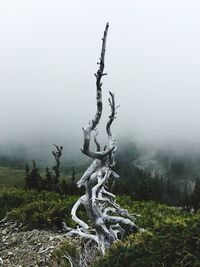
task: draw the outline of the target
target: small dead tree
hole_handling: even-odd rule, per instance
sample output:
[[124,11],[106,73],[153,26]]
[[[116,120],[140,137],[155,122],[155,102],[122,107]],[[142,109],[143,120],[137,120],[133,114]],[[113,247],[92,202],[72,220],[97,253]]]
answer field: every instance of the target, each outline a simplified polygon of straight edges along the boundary
[[60,173],[60,158],[62,155],[62,151],[63,147],[61,145],[60,147],[54,144],[54,145],[56,149],[56,151],[53,150],[52,153],[55,159],[56,163],[56,165],[51,168],[54,170],[55,176],[58,180],[59,179]]
[[[109,118],[106,127],[108,142],[107,146],[102,150],[97,138],[98,134],[97,127],[100,121],[103,109],[102,96],[102,77],[106,75],[104,72],[104,62],[106,47],[106,42],[109,24],[107,23],[102,40],[102,45],[101,54],[98,71],[95,73],[96,83],[96,90],[97,110],[94,118],[88,125],[83,128],[84,140],[82,150],[81,148],[82,153],[93,159],[92,163],[77,183],[77,187],[85,187],[85,194],[79,198],[71,210],[72,218],[77,224],[77,229],[68,228],[64,223],[64,227],[70,235],[78,235],[84,238],[92,240],[97,243],[99,250],[104,254],[106,249],[115,241],[128,232],[135,232],[139,230],[134,221],[134,217],[129,214],[127,210],[123,209],[116,203],[114,194],[108,191],[109,180],[118,179],[119,175],[112,170],[115,165],[114,155],[117,148],[116,142],[111,131],[111,126],[115,118],[117,106],[116,107],[114,94],[110,92],[109,103],[111,110]],[[84,206],[89,217],[89,222],[87,223],[77,217],[77,211],[80,205]],[[90,150],[91,135],[94,131],[94,142],[96,145],[96,151]]]
[[56,149],[57,150],[53,150],[52,153],[55,159],[56,163],[56,165],[52,167],[53,171],[54,171],[53,180],[56,192],[57,191],[59,191],[59,185],[60,169],[60,158],[62,155],[62,151],[63,147],[61,145],[60,147],[54,144],[54,145]]

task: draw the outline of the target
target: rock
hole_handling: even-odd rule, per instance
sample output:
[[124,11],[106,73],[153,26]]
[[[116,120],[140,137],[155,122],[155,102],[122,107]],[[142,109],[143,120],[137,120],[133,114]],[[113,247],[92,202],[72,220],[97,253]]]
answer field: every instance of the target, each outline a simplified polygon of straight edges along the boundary
[[46,249],[42,246],[39,250],[39,254],[40,253]]
[[0,267],[6,266],[11,267],[11,266],[20,267],[50,267],[54,266],[51,259],[51,255],[56,248],[66,239],[64,233],[53,232],[41,230],[37,230],[25,231],[25,229],[17,224],[16,223],[8,222],[0,225],[0,261]]
[[55,239],[53,238],[55,237],[51,236],[49,237],[49,241],[51,241]]
[[10,250],[8,253],[8,256],[13,256],[13,254]]
[[2,232],[2,235],[6,235],[7,234],[7,230],[5,228]]

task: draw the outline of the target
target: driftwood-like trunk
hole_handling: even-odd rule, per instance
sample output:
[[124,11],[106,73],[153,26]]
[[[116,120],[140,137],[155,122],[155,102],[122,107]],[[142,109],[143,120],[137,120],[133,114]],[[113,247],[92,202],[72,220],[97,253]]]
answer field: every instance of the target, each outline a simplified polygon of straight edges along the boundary
[[[127,210],[121,208],[115,201],[115,195],[107,190],[109,190],[108,186],[111,179],[115,181],[120,176],[112,170],[115,165],[114,155],[117,148],[116,142],[111,131],[111,127],[116,115],[116,108],[114,94],[110,92],[109,105],[110,103],[111,112],[106,127],[108,142],[107,146],[102,151],[97,138],[98,132],[96,128],[100,121],[103,109],[102,98],[102,85],[101,78],[107,73],[104,73],[104,62],[106,47],[106,42],[109,25],[107,23],[102,40],[102,46],[98,72],[95,73],[96,81],[96,90],[97,110],[94,118],[88,125],[83,128],[84,140],[82,152],[93,159],[92,163],[77,183],[78,187],[85,186],[85,195],[79,198],[71,210],[72,218],[77,224],[77,229],[71,229],[64,224],[65,229],[69,232],[70,235],[78,235],[84,238],[93,240],[97,243],[99,250],[103,253],[113,242],[121,237],[126,233],[134,232],[138,231],[138,227],[133,223],[134,218],[130,216]],[[84,206],[90,219],[88,224],[77,217],[76,213],[80,205]],[[91,139],[91,135],[94,131],[94,141],[96,145],[96,151],[92,151],[90,148]]]

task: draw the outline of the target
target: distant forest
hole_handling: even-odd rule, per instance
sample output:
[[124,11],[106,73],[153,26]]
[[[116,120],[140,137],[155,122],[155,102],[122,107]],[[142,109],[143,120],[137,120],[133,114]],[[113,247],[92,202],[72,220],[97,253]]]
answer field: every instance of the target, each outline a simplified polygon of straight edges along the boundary
[[[134,143],[130,142],[123,145],[116,154],[116,165],[115,170],[120,175],[120,179],[114,184],[110,184],[113,192],[117,195],[129,195],[136,200],[155,201],[171,205],[184,207],[186,209],[198,209],[200,201],[200,188],[199,177],[200,171],[198,163],[199,158],[194,159],[189,156],[179,156],[179,157],[161,152],[160,151],[148,157],[145,151],[141,151]],[[80,177],[90,162],[75,158],[65,157],[61,158],[61,163],[59,167],[59,175],[55,175],[55,166],[51,167],[45,166],[45,163],[37,160],[31,162],[27,162],[24,156],[20,157],[16,155],[0,155],[0,166],[20,169],[24,170],[25,189],[34,189],[38,191],[54,191],[64,195],[80,195],[83,190],[76,187],[76,182]],[[69,178],[65,179],[65,174]],[[60,173],[63,173],[61,178]]]

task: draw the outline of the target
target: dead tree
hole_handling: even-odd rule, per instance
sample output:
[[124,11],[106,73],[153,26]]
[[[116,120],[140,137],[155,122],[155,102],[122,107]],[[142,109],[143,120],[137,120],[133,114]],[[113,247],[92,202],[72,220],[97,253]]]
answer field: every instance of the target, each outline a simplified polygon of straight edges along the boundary
[[[68,228],[64,223],[64,227],[70,235],[78,235],[83,238],[90,239],[97,243],[99,250],[103,253],[116,240],[117,240],[126,233],[135,232],[139,230],[134,222],[134,218],[129,214],[127,210],[123,209],[116,203],[114,194],[108,191],[109,190],[108,186],[110,179],[118,179],[119,175],[112,170],[115,165],[114,155],[117,148],[116,142],[111,131],[111,126],[116,116],[116,107],[114,94],[110,92],[109,104],[111,109],[110,115],[106,127],[108,142],[107,146],[102,150],[97,138],[98,134],[97,127],[100,121],[103,109],[102,96],[102,77],[107,74],[104,71],[104,62],[106,47],[106,42],[109,24],[107,23],[102,40],[102,45],[101,54],[98,71],[95,73],[96,83],[96,91],[97,109],[94,119],[86,126],[83,129],[84,140],[82,150],[81,148],[82,153],[93,159],[92,163],[77,183],[77,187],[85,187],[85,194],[79,198],[71,210],[72,218],[77,224],[77,229]],[[78,218],[77,211],[80,205],[84,206],[89,217],[89,222],[87,223]],[[92,151],[90,148],[91,138],[91,133],[94,133],[94,142],[96,145],[96,151]]]
[[51,168],[54,170],[55,176],[58,180],[59,179],[60,173],[60,158],[62,155],[62,151],[63,147],[61,145],[60,147],[54,144],[55,147],[57,151],[52,151],[52,153],[55,159],[56,163],[56,165]]
[[60,147],[54,144],[54,145],[56,149],[56,151],[53,150],[52,153],[55,159],[56,163],[56,165],[52,167],[52,168],[54,172],[53,179],[54,186],[55,191],[59,191],[59,185],[60,169],[60,158],[62,155],[62,151],[63,147],[61,145]]

